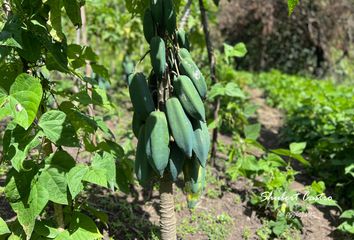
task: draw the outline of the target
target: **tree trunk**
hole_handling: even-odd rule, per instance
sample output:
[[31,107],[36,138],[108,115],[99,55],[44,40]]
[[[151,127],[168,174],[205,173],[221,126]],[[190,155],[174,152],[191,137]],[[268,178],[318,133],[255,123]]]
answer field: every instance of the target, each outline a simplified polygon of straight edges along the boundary
[[[208,24],[208,20],[205,7],[204,6],[203,0],[199,0],[199,4],[201,15],[201,21],[203,26],[203,30],[205,35],[205,39],[207,48],[208,56],[210,67],[210,72],[212,83],[213,85],[217,83],[218,82],[216,76],[216,60],[214,55],[213,48],[210,36],[209,28]],[[213,130],[212,140],[211,159],[211,165],[215,167],[216,154],[217,150],[218,134],[219,130],[217,126]],[[213,104],[213,114],[214,120],[217,120],[219,116],[220,102],[220,98],[218,97],[217,96]]]
[[176,232],[176,221],[174,207],[173,182],[169,179],[168,175],[164,174],[166,175],[160,180],[160,221],[161,239],[164,240],[175,240],[177,239]]

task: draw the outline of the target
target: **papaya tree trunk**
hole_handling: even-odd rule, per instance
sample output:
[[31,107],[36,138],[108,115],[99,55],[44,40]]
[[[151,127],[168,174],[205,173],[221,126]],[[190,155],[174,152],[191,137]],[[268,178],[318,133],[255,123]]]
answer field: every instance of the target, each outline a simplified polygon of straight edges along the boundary
[[[206,11],[203,0],[199,0],[199,6],[201,14],[201,20],[203,27],[207,49],[209,62],[210,66],[210,74],[212,82],[213,85],[217,83],[218,82],[216,76],[216,60],[210,35],[208,23],[208,18],[206,12]],[[213,130],[212,138],[211,157],[211,165],[215,167],[216,154],[217,148],[218,136],[219,130],[217,125]],[[217,121],[219,116],[220,102],[220,98],[216,97],[213,104],[213,113],[214,121]]]
[[173,183],[169,178],[169,177],[165,175],[160,181],[160,223],[161,239],[164,240],[175,240],[177,239],[176,232],[176,218],[175,216],[174,205]]

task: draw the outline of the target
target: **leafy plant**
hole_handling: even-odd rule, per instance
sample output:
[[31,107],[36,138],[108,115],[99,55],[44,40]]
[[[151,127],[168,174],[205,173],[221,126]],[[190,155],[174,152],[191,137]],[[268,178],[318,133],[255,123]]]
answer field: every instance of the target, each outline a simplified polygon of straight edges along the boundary
[[[88,113],[88,109],[94,105],[98,111],[103,112],[112,108],[105,91],[94,78],[84,76],[81,69],[89,62],[95,74],[108,78],[107,71],[104,67],[98,64],[98,57],[90,47],[67,43],[61,19],[69,19],[74,27],[81,27],[80,9],[83,3],[79,1],[62,1],[10,1],[5,24],[0,34],[1,38],[0,55],[1,59],[0,68],[2,72],[0,82],[0,119],[7,124],[3,137],[3,151],[2,162],[9,166],[4,192],[7,200],[16,214],[15,220],[5,222],[1,219],[0,235],[10,235],[10,238],[35,239],[44,237],[52,239],[76,239],[80,238],[99,239],[102,235],[91,216],[100,219],[101,223],[106,223],[104,215],[89,207],[78,197],[87,184],[93,184],[113,190],[118,187],[116,180],[117,161],[124,153],[121,147],[114,142],[114,137],[103,120]],[[55,80],[64,76],[70,78],[69,86],[75,86],[77,90],[73,91]],[[77,157],[89,152],[92,157],[87,162],[77,163]],[[49,212],[54,212],[54,218],[49,217]],[[63,7],[67,13],[63,16]]]

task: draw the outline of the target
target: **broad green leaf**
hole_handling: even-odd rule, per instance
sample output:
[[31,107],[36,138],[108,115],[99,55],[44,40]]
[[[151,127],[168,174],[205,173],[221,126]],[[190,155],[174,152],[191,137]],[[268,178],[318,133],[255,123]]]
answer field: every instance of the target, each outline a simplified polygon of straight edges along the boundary
[[338,229],[342,231],[347,233],[354,234],[354,222],[352,221],[346,221],[344,222],[338,226]]
[[299,143],[291,143],[290,146],[290,152],[293,154],[302,154],[304,150],[306,147],[306,142],[301,142]]
[[354,219],[354,209],[349,209],[351,210],[347,210],[342,213],[339,218],[342,219]]
[[115,159],[113,155],[108,153],[109,152],[103,152],[103,153],[95,155],[92,161],[92,168],[95,169],[99,170],[100,169],[105,169],[106,171],[106,178],[111,189],[114,190],[114,189],[116,182],[116,168]]
[[27,74],[20,74],[15,80],[10,89],[9,96],[5,99],[5,103],[1,109],[0,107],[0,116],[2,116],[2,111],[10,111],[15,123],[16,122],[24,128],[27,130],[34,120],[36,116],[40,102],[41,102],[43,93],[41,84],[39,79],[33,77]]
[[236,83],[230,82],[232,83],[228,83],[225,87],[225,93],[227,96],[240,98],[241,99],[245,99],[246,97],[244,93],[238,86]]
[[40,214],[47,204],[49,200],[49,194],[48,190],[44,184],[43,186],[43,183],[38,181],[31,187],[30,194],[28,200],[28,204],[29,204],[32,211],[32,214],[37,217]]
[[66,115],[64,112],[56,110],[51,110],[42,115],[38,123],[38,124],[42,129],[46,137],[53,142],[58,145],[66,146],[71,147],[75,147],[80,146],[76,135],[76,131],[68,120]]
[[66,205],[68,204],[67,195],[67,183],[65,175],[65,173],[56,168],[52,167],[51,167],[41,172],[38,182],[39,180],[40,184],[46,186],[46,188],[50,190],[49,199],[49,200],[59,204],[63,204]]
[[244,132],[247,140],[248,139],[257,140],[257,139],[260,135],[261,125],[259,124],[251,124],[253,125],[248,125],[244,127]]
[[69,227],[69,230],[71,234],[70,237],[71,239],[75,240],[102,239],[103,236],[102,236],[97,227],[94,221],[89,217],[81,213],[75,212],[72,217],[71,220]]
[[225,88],[222,83],[217,83],[211,87],[211,89],[208,94],[208,98],[211,100],[218,96],[221,96],[225,95]]
[[3,235],[11,233],[5,221],[0,217],[0,236]]
[[288,12],[289,16],[291,15],[297,5],[298,5],[299,1],[300,0],[288,0]]
[[107,176],[106,169],[98,169],[91,167],[88,172],[84,175],[83,180],[89,182],[103,187],[107,187],[107,179],[106,174]]
[[74,26],[81,27],[82,23],[81,16],[80,7],[81,7],[78,0],[64,0],[63,3],[64,3],[64,7],[68,16],[70,19]]
[[84,186],[82,182],[83,178],[88,171],[89,171],[89,167],[85,165],[80,164],[71,169],[67,175],[67,180],[69,189],[73,199],[84,189]]
[[18,201],[20,202],[11,203],[11,206],[14,211],[17,215],[17,218],[23,229],[26,234],[27,238],[31,236],[35,225],[36,215],[34,214],[32,209],[27,205],[25,206],[23,202],[22,201]]
[[38,123],[39,126],[41,127],[45,134],[48,139],[55,143],[59,141],[61,137],[64,128],[64,124],[66,119],[66,115],[64,112],[56,110],[52,110],[43,114],[40,119]]

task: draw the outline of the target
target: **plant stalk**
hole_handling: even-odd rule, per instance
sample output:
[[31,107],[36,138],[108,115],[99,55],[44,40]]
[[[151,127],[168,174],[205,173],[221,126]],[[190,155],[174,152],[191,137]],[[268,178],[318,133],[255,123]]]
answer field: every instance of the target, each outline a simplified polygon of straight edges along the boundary
[[[208,23],[208,18],[206,12],[206,11],[203,0],[199,0],[199,6],[201,14],[201,20],[203,27],[207,49],[209,62],[210,66],[210,74],[212,82],[213,85],[217,83],[218,81],[216,77],[216,60],[211,39],[210,34]],[[217,149],[218,136],[219,130],[217,126],[213,129],[212,139],[211,158],[211,166],[215,166],[216,155]],[[220,102],[220,98],[216,97],[214,102],[213,105],[213,116],[216,121],[219,117]]]

